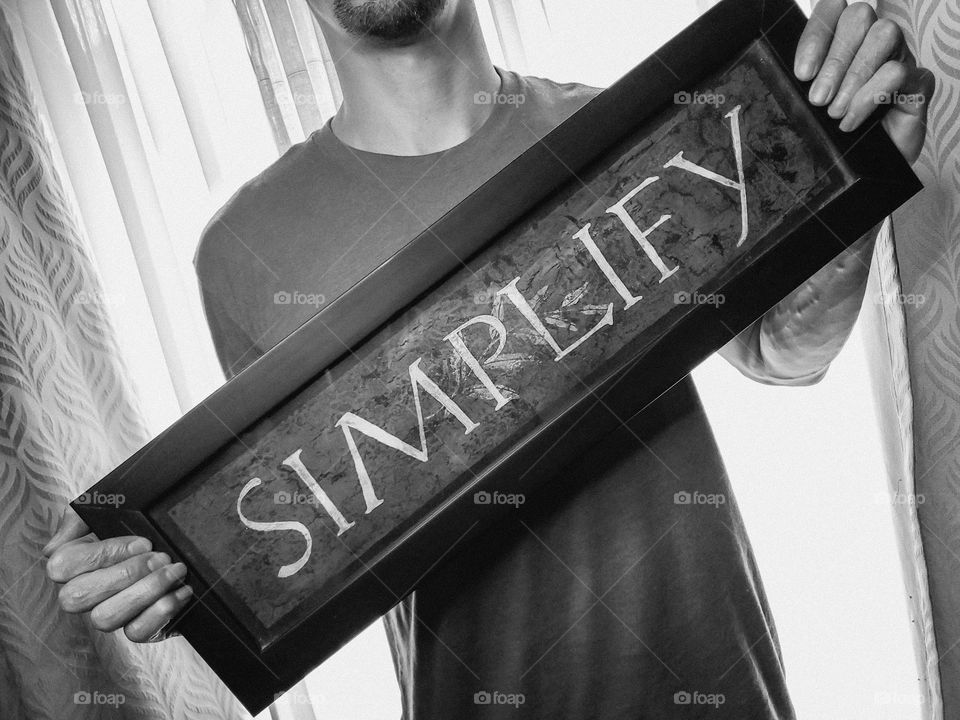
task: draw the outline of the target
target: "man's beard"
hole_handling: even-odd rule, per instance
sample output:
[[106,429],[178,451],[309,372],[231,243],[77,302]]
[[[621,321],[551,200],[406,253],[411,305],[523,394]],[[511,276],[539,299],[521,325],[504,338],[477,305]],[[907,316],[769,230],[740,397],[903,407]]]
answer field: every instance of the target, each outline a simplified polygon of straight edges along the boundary
[[344,29],[354,36],[375,39],[391,44],[402,44],[413,41],[429,30],[433,21],[442,12],[447,0],[365,0],[359,4],[354,0],[334,0],[333,10],[337,19]]

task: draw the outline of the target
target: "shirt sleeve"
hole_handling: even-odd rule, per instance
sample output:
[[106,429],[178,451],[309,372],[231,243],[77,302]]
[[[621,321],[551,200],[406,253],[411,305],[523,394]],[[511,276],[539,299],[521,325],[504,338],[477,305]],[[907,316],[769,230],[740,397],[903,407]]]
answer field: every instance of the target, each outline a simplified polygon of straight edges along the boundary
[[764,362],[761,340],[762,316],[718,351],[721,356],[748,378],[760,383],[770,385],[799,386],[808,386],[818,383],[826,374],[830,364],[807,374],[787,377],[775,375]]
[[263,354],[257,342],[227,308],[237,306],[238,299],[233,296],[229,280],[230,271],[225,261],[225,252],[218,247],[213,231],[216,224],[212,222],[204,231],[193,261],[197,277],[204,313],[211,336],[223,373],[229,381]]
[[226,378],[231,379],[263,354],[255,342],[232,318],[214,293],[205,288],[201,279],[200,286],[201,296],[206,319],[220,364]]

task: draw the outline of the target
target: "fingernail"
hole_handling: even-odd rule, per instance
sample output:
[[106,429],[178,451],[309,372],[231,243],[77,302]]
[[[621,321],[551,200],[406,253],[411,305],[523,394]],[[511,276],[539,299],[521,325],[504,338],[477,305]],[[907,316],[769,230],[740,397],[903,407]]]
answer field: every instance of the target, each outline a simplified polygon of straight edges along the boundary
[[178,589],[174,593],[175,597],[178,601],[182,602],[189,598],[193,593],[192,587],[188,585],[184,585]]
[[45,556],[49,556],[52,552],[58,541],[63,531],[63,528],[58,528],[56,532],[51,537],[46,545],[42,548],[42,552]]
[[154,554],[147,562],[147,566],[150,571],[154,571],[170,563],[170,556],[163,552]]
[[821,78],[814,82],[810,92],[810,102],[816,105],[821,105],[825,103],[829,95],[831,87],[829,81]]
[[183,577],[187,574],[187,569],[185,564],[181,562],[182,563],[176,563],[168,567],[167,571],[168,575],[171,579],[179,579]]
[[150,643],[157,642],[164,639],[165,635],[164,630],[169,625],[172,620],[168,620],[162,624],[153,635],[148,638],[146,642]]
[[828,114],[835,119],[842,117],[847,111],[849,104],[849,97],[845,94],[838,94],[828,109]]
[[130,542],[127,547],[128,551],[131,555],[141,554],[150,551],[152,548],[152,544],[150,540],[146,538],[140,537]]
[[801,80],[807,80],[811,78],[815,71],[813,60],[808,57],[807,58],[799,59],[795,66],[795,75]]

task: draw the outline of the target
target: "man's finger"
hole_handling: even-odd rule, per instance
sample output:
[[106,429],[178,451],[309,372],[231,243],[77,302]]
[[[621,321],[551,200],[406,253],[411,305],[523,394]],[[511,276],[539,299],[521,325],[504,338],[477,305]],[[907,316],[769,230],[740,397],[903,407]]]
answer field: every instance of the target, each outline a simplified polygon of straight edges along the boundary
[[193,593],[192,589],[189,585],[185,585],[157,600],[123,628],[127,638],[135,642],[150,642],[165,638],[161,632],[180,612],[188,603]]
[[846,0],[822,0],[816,4],[811,16],[806,25],[799,42],[795,58],[795,74],[800,81],[810,81],[817,75],[829,49],[838,22],[847,5]]
[[839,20],[827,55],[810,90],[809,97],[811,103],[815,105],[826,105],[832,101],[856,54],[863,43],[870,29],[876,20],[875,10],[864,2],[857,2],[845,8]]
[[916,161],[922,150],[926,135],[926,125],[929,105],[936,88],[935,76],[929,69],[917,68],[910,72],[906,81],[894,98],[894,105],[882,120],[884,128],[908,162],[912,163]]
[[838,127],[843,131],[850,132],[860,126],[879,106],[890,104],[889,99],[899,92],[907,79],[908,71],[904,64],[896,61],[887,61],[873,76],[851,99],[849,109]]
[[148,538],[134,536],[125,536],[87,543],[81,539],[66,544],[55,550],[48,560],[46,569],[48,577],[55,582],[61,583],[68,582],[79,575],[119,563],[127,559],[151,551],[152,545]]
[[60,607],[66,612],[75,613],[87,612],[101,602],[127,588],[152,572],[171,563],[170,557],[165,553],[143,553],[112,566],[80,575],[62,586],[59,592]]
[[903,33],[897,24],[887,19],[880,19],[873,24],[851,63],[828,110],[828,114],[835,119],[841,118],[846,112],[853,97],[873,76],[885,62],[892,59],[899,60],[904,56],[901,52],[904,42]]
[[186,566],[182,563],[176,563],[161,568],[144,577],[128,588],[105,600],[91,610],[90,619],[94,627],[100,631],[111,632],[125,625],[157,601],[180,585],[186,574]]
[[64,515],[56,532],[44,547],[42,551],[44,555],[48,557],[59,547],[67,543],[80,538],[86,535],[90,532],[88,527],[72,508],[67,506]]
[[926,68],[911,68],[907,65],[909,71],[906,79],[898,92],[892,96],[893,110],[899,113],[925,119],[928,113],[929,105],[936,88],[936,81],[934,73]]

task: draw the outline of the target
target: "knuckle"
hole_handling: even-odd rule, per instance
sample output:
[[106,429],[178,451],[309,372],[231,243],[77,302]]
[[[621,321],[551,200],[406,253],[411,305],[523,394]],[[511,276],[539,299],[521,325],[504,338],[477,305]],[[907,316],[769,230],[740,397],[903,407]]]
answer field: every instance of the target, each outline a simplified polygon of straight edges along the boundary
[[831,57],[824,62],[821,72],[821,76],[833,79],[834,78],[839,77],[844,70],[844,66],[838,59]]
[[124,634],[127,638],[129,640],[136,643],[142,643],[147,641],[150,637],[147,633],[147,629],[140,623],[130,623],[124,627]]
[[102,609],[102,606],[97,606],[90,612],[90,622],[96,630],[103,632],[111,632],[114,628],[112,622],[112,614]]
[[58,602],[60,606],[64,611],[72,613],[76,611],[80,606],[85,596],[79,589],[70,584],[66,584],[61,587],[58,593]]
[[153,573],[149,578],[148,586],[145,597],[154,604],[159,602],[166,595],[169,582],[167,579],[165,571],[162,569]]
[[117,542],[108,540],[100,543],[99,556],[102,566],[114,565],[122,561],[125,557],[124,552],[125,546]]
[[906,80],[910,72],[904,63],[896,61],[888,61],[884,66],[886,71],[894,82],[901,84]]
[[877,18],[876,13],[872,6],[865,2],[860,1],[851,3],[842,14],[859,25],[869,25],[875,22]]
[[840,15],[847,4],[847,0],[815,0],[812,4],[815,12],[830,17],[835,17]]
[[46,572],[48,576],[52,581],[60,583],[69,580],[67,564],[62,551],[58,549],[47,561],[46,566]]
[[91,551],[91,556],[94,566],[100,568],[108,566],[111,564],[110,544],[102,541],[95,544]]
[[885,42],[893,45],[898,44],[903,38],[902,30],[898,24],[887,18],[881,18],[874,23],[873,30],[879,38]]
[[178,608],[175,598],[169,595],[167,595],[157,600],[154,605],[155,609],[167,620],[171,619],[176,613]]
[[858,62],[854,62],[847,71],[844,78],[844,87],[855,90],[866,82],[872,74],[869,67],[866,63]]
[[121,563],[115,566],[115,570],[119,583],[125,587],[128,586],[137,580],[137,574],[133,565],[126,563]]

